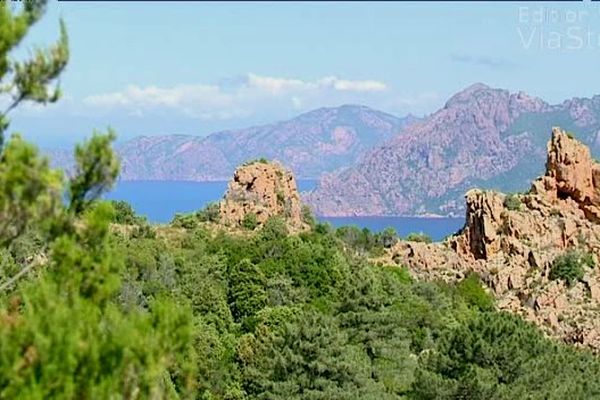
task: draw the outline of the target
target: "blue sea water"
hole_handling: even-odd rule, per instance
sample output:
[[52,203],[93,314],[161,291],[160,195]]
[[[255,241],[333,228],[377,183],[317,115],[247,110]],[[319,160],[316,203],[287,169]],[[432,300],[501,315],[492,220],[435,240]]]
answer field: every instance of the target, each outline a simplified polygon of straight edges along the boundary
[[[204,207],[207,203],[220,200],[226,190],[227,182],[195,182],[135,181],[133,182],[119,182],[113,190],[107,194],[106,198],[116,200],[124,200],[130,203],[137,213],[145,216],[151,221],[157,223],[165,223],[171,221],[175,213],[186,213],[195,211]],[[435,240],[440,240],[461,228],[464,223],[463,218],[427,218],[389,217],[318,217],[322,221],[326,221],[337,227],[347,225],[352,225],[378,232],[388,227],[393,227],[402,237],[412,232],[422,232],[428,234]],[[306,181],[300,180],[297,185],[300,191],[311,190],[315,185],[315,181]]]

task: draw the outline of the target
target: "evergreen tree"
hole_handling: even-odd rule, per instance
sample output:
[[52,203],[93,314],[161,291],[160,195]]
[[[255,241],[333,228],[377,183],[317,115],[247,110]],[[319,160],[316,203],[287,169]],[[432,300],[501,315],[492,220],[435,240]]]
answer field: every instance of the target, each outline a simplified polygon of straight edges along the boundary
[[8,98],[8,105],[6,109],[0,111],[0,147],[9,124],[8,113],[25,101],[31,101],[44,104],[55,102],[60,98],[60,88],[54,84],[67,65],[69,57],[68,37],[64,23],[60,21],[60,37],[56,43],[48,48],[36,48],[31,58],[20,61],[11,59],[11,51],[19,46],[31,28],[43,16],[48,0],[30,0],[20,3],[19,11],[15,11],[14,2],[2,1],[0,7],[0,98]]

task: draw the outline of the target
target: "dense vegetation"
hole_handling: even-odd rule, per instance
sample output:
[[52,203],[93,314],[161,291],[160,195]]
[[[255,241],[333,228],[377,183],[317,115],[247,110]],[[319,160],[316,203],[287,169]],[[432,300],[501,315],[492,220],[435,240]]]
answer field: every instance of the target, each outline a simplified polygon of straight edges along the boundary
[[[536,329],[516,317],[494,311],[493,302],[474,274],[455,286],[413,281],[406,269],[371,264],[367,259],[393,244],[398,237],[390,229],[377,235],[352,227],[336,229],[312,221],[310,231],[290,235],[282,219],[272,218],[259,230],[255,225],[235,235],[217,229],[218,209],[214,205],[191,216],[179,216],[168,226],[152,227],[124,202],[100,202],[101,195],[116,181],[119,163],[110,147],[114,134],[96,135],[75,149],[76,169],[69,180],[50,168],[34,147],[13,135],[0,150],[0,398],[48,399],[177,398],[202,399],[509,399],[580,399],[600,397],[600,361],[590,353],[550,341]],[[68,56],[65,30],[58,45],[45,53],[41,50],[30,64],[11,64],[6,56],[43,12],[44,2],[24,2],[18,15],[4,2],[0,2],[0,78],[14,78],[15,107],[21,100],[52,101],[58,92],[48,95],[47,86],[60,73]],[[9,124],[5,112],[1,118],[5,131]]]
[[595,263],[592,254],[577,250],[571,250],[559,256],[553,261],[548,278],[555,280],[561,279],[569,286],[571,286],[577,282],[583,280],[585,273],[585,268],[595,268]]

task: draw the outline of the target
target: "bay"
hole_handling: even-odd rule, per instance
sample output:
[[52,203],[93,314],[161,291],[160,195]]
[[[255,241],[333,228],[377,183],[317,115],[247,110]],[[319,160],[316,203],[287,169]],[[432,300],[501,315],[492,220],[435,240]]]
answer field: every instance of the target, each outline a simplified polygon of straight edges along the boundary
[[[227,187],[227,182],[193,182],[171,181],[120,181],[112,191],[106,195],[107,199],[128,201],[138,214],[146,216],[149,221],[156,223],[166,223],[172,220],[176,213],[186,213],[193,212],[202,208],[211,202],[218,201],[223,197]],[[347,225],[353,225],[363,228],[367,228],[374,232],[379,232],[388,227],[394,228],[400,236],[405,236],[412,232],[421,232],[429,235],[435,240],[440,240],[455,232],[463,226],[465,220],[461,218],[424,218],[381,216],[370,216],[366,217],[319,217],[319,220],[328,222],[337,227]],[[316,181],[300,180],[298,184],[299,191],[308,191],[315,187]]]

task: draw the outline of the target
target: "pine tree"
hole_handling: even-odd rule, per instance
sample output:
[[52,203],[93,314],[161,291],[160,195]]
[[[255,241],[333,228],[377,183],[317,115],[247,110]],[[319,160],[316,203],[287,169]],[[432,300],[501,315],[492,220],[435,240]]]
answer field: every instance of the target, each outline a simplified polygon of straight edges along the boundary
[[28,101],[44,104],[56,102],[61,96],[60,87],[55,83],[67,65],[69,58],[68,36],[64,22],[60,20],[60,37],[55,44],[47,48],[36,48],[29,59],[19,61],[11,59],[11,51],[19,46],[33,25],[40,20],[46,10],[47,0],[29,0],[18,4],[20,4],[20,8],[16,10],[13,2],[4,1],[0,2],[0,99],[8,98],[8,105],[4,110],[0,110],[0,148],[3,143],[5,133],[9,126],[8,113],[23,102]]

